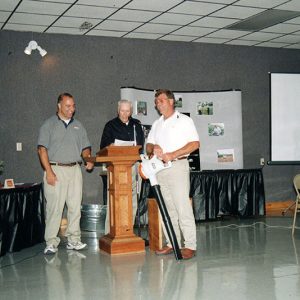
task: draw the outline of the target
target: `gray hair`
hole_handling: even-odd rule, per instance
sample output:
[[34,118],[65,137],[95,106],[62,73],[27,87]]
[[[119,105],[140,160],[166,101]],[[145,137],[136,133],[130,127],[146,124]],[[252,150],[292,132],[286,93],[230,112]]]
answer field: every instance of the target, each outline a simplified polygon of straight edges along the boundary
[[118,103],[118,113],[120,110],[120,108],[122,104],[129,104],[130,106],[131,114],[133,111],[133,105],[132,101],[127,100],[123,99],[121,100],[119,100]]

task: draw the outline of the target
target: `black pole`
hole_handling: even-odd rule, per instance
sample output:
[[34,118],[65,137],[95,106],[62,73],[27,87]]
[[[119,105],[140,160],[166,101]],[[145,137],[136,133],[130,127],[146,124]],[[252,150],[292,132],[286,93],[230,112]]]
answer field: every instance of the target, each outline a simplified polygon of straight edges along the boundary
[[159,209],[166,229],[168,236],[173,248],[174,253],[176,260],[180,260],[182,259],[182,255],[179,247],[175,232],[168,213],[159,185],[154,185],[153,188],[157,203],[158,203]]

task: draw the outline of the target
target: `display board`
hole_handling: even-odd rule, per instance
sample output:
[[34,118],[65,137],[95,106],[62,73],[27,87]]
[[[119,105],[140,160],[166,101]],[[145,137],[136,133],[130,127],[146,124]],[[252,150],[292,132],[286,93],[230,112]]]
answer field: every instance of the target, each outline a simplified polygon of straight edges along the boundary
[[[243,163],[242,123],[241,96],[241,91],[234,90],[228,91],[200,92],[181,92],[173,91],[176,99],[175,106],[178,111],[189,115],[193,120],[197,129],[200,139],[200,160],[201,170],[230,169],[243,169]],[[133,117],[139,119],[143,125],[152,125],[159,115],[155,108],[154,101],[154,97],[155,91],[137,88],[122,87],[121,90],[121,99],[131,100],[134,105]]]
[[271,156],[269,164],[300,164],[300,128],[299,119],[300,103],[299,99],[300,93],[300,74],[282,73],[270,73],[270,98],[271,124],[270,128],[271,132],[270,146],[271,150]]

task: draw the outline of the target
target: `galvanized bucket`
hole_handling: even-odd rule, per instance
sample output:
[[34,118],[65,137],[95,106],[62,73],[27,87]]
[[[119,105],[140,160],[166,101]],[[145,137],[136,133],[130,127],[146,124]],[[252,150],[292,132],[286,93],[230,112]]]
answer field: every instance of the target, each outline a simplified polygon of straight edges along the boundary
[[91,204],[83,204],[81,207],[81,216],[80,225],[82,230],[87,231],[95,231],[104,232],[105,226],[106,210],[107,206],[105,205]]

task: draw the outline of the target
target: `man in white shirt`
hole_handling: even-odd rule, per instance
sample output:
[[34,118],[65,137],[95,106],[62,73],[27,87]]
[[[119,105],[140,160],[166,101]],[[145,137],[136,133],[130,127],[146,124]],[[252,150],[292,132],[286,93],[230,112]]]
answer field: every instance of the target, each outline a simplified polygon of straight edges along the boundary
[[[156,91],[155,98],[155,103],[156,107],[162,116],[153,123],[151,130],[148,136],[146,148],[147,153],[150,157],[154,155],[165,162],[172,161],[172,168],[161,170],[156,176],[161,188],[161,191],[180,247],[181,243],[181,232],[184,240],[184,246],[181,250],[183,259],[189,259],[195,256],[196,248],[196,226],[192,207],[189,198],[190,181],[189,176],[189,163],[186,157],[200,146],[199,137],[192,119],[187,116],[176,111],[174,107],[175,101],[174,95],[171,91],[161,89]],[[164,232],[167,244],[161,249],[156,251],[156,255],[165,255],[173,252],[171,242],[163,225]]]

